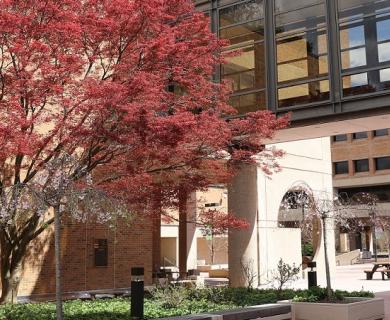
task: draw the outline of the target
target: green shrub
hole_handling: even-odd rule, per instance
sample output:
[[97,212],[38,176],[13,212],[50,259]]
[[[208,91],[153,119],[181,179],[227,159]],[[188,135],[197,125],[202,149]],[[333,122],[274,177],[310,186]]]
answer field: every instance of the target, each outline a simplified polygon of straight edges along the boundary
[[[318,302],[326,296],[326,290],[322,288],[313,288],[309,290],[282,290],[279,299],[277,295],[277,291],[273,289],[254,289],[249,291],[245,288],[208,288],[200,289],[177,287],[172,287],[164,289],[156,289],[150,295],[146,295],[145,304],[145,317],[149,319],[155,318],[202,313],[268,303],[273,303],[280,299],[293,299],[297,301],[303,301]],[[130,299],[112,299],[106,300],[82,301],[78,300],[64,302],[64,320],[126,320],[130,318]],[[51,302],[44,303],[5,305],[0,306],[0,320],[55,320],[55,304]],[[373,297],[373,293],[361,291],[356,292],[337,291],[333,293],[340,300],[347,296],[358,297]]]

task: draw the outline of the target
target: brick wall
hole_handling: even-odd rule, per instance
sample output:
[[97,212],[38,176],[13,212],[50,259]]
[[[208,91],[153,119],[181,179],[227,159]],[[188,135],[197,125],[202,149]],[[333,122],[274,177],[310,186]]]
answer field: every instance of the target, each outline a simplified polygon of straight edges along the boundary
[[[123,288],[130,287],[130,268],[136,266],[145,266],[145,284],[150,284],[152,280],[152,223],[148,220],[137,219],[129,224],[123,221],[118,222],[118,226],[114,228],[94,223],[82,223],[74,221],[63,222],[61,242],[62,246],[63,292],[68,292],[105,289]],[[54,248],[53,225],[31,243],[24,263],[22,280],[19,290],[19,296],[32,296],[42,294],[53,294],[55,290]],[[94,239],[107,239],[108,247],[108,267],[95,267],[94,260]]]

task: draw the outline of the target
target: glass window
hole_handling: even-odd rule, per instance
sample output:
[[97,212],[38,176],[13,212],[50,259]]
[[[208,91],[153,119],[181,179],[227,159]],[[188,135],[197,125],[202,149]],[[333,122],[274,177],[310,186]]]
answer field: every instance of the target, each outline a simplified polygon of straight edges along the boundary
[[385,82],[390,81],[390,68],[388,68],[380,70],[380,80],[381,82]]
[[317,0],[302,0],[298,1],[280,0],[275,0],[275,12],[278,13],[289,11],[297,10],[298,9],[311,6],[316,4],[322,1]]
[[297,1],[275,0],[276,15],[275,18],[276,23],[277,67],[279,108],[311,103],[329,99],[328,62],[327,33],[324,27],[325,19],[325,11],[324,0],[311,0]]
[[378,61],[381,62],[389,61],[390,59],[390,42],[388,42],[384,43],[378,44]]
[[225,28],[220,30],[220,38],[224,39],[229,40],[231,45],[247,42],[264,40],[264,20],[261,20],[252,22]]
[[342,135],[337,135],[333,136],[333,140],[334,142],[347,141],[347,135],[345,134],[340,134]]
[[250,21],[261,19],[264,17],[263,6],[263,0],[252,0],[243,3],[239,3],[235,5],[224,8],[219,11],[219,15],[220,27],[225,27],[231,25],[240,23]]
[[303,31],[315,27],[323,27],[325,23],[325,6],[322,4],[319,5],[306,7],[307,8],[301,8],[298,10],[290,11],[286,13],[281,13],[276,16],[276,34],[282,33],[293,32],[297,30]]
[[97,267],[101,267],[108,266],[108,244],[107,239],[95,239],[94,244],[94,265]]
[[243,95],[232,96],[230,99],[230,104],[237,109],[240,114],[242,114],[250,112],[254,112],[258,110],[264,109],[266,108],[265,93],[263,90],[262,92],[254,93],[247,94]]
[[319,81],[313,82],[292,86],[290,86],[278,89],[279,107],[284,107],[293,106],[301,104],[305,104],[329,99],[329,83],[328,79],[323,81]]
[[375,158],[375,166],[376,170],[383,170],[390,169],[390,157],[388,156],[386,157],[381,157]]
[[234,52],[238,50],[240,53],[227,58],[227,63],[221,67],[221,76],[222,80],[227,80],[231,82],[233,94],[230,100],[231,105],[238,109],[240,113],[250,112],[265,108],[265,89],[266,85],[265,64],[264,33],[264,23],[263,0],[251,0],[241,2],[219,10],[219,15],[220,27],[219,32],[220,38],[226,39],[230,41],[230,46],[226,49]]
[[354,67],[365,66],[367,63],[366,56],[366,52],[365,48],[358,48],[360,49],[355,49],[342,52],[341,56],[342,64],[342,68],[345,69],[356,68]]
[[378,41],[390,40],[390,20],[388,19],[389,20],[385,20],[377,22],[377,33]]
[[348,161],[342,161],[338,162],[334,162],[334,173],[337,174],[347,174],[349,172],[348,165]]
[[365,93],[373,91],[373,89],[368,83],[368,76],[366,72],[365,73],[361,73],[349,75],[342,78],[343,86],[343,90],[344,96],[347,96],[356,94]]
[[369,170],[369,163],[368,159],[361,159],[359,160],[355,160],[354,162],[354,166],[355,172],[368,172]]
[[374,134],[375,137],[384,136],[388,135],[388,129],[378,129],[380,130],[376,130],[375,129]]
[[340,30],[341,62],[342,66],[343,90],[344,96],[355,95],[378,91],[386,90],[390,88],[390,75],[388,70],[390,61],[390,6],[389,1],[338,0]]
[[340,35],[341,49],[353,48],[356,47],[360,46],[365,45],[364,27],[362,26],[357,26],[355,27],[351,27],[347,29],[341,29],[340,31]]
[[228,58],[227,59],[228,63],[222,66],[222,72],[223,78],[232,81],[232,88],[234,92],[245,90],[260,89],[265,87],[265,67],[264,63],[265,61],[263,44],[255,44],[257,45],[240,48],[241,54]]
[[358,133],[353,133],[353,139],[364,139],[368,137],[368,136],[367,132],[356,132]]

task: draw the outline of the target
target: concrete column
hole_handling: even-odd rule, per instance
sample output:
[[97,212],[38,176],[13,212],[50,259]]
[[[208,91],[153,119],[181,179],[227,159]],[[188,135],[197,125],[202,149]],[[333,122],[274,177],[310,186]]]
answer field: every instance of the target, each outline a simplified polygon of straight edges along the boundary
[[196,227],[196,195],[197,194],[193,193],[189,195],[184,192],[180,195],[179,204],[179,237],[178,235],[179,243],[179,267],[180,277],[185,278],[188,270],[189,269],[196,269],[197,265],[197,250]]
[[[259,264],[258,251],[257,217],[258,207],[257,172],[257,168],[254,166],[247,165],[242,167],[239,173],[235,176],[228,189],[228,210],[240,218],[246,219],[250,226],[249,229],[237,231],[238,230],[229,230],[228,249],[229,272],[230,284],[233,287],[240,287],[247,286],[249,278],[252,277],[252,285],[256,287],[258,282],[258,268]],[[244,268],[248,270],[251,275],[245,275]]]
[[187,225],[187,271],[191,269],[197,269],[197,238],[196,229],[197,209],[196,192],[192,192],[189,196],[187,200],[187,220],[188,218]]
[[161,266],[161,217],[160,215],[156,215],[153,219],[153,228],[152,237],[153,244],[152,259],[153,273],[155,273],[159,271]]
[[185,279],[187,271],[187,198],[188,194],[182,191],[179,197],[179,229],[178,233],[179,249],[179,262],[178,262],[180,277]]

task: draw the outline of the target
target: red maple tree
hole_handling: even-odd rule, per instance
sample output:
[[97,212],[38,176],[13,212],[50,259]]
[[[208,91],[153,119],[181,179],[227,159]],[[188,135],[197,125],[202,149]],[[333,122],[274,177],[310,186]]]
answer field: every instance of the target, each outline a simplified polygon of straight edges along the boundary
[[243,118],[225,119],[236,112],[227,104],[228,94],[226,87],[212,81],[212,74],[218,64],[223,62],[223,45],[209,29],[209,20],[203,13],[196,13],[191,0],[24,0],[5,0],[0,2],[0,196],[1,202],[0,231],[2,302],[16,300],[23,259],[28,245],[53,222],[53,218],[35,210],[21,210],[23,190],[31,184],[39,185],[45,194],[45,179],[52,181],[46,166],[65,153],[75,159],[66,170],[68,180],[77,182],[93,171],[96,187],[126,202],[132,211],[143,213],[147,212],[151,202],[158,200],[164,206],[174,205],[180,190],[194,190],[204,187],[216,177],[225,179],[234,173],[239,163],[255,161],[253,155],[260,153],[261,166],[266,171],[275,167],[275,158],[282,156],[279,150],[266,150],[263,144],[264,139],[273,137],[274,131],[285,126],[287,118],[279,119],[269,112],[254,112]]

